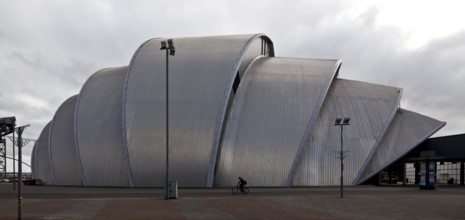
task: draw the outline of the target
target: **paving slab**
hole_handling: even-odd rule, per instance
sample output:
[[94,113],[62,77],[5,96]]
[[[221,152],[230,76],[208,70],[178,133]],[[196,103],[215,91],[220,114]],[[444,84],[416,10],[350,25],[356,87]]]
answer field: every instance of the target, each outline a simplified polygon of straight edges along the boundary
[[[160,188],[124,188],[102,187],[68,187],[46,186],[23,186],[23,192],[24,202],[22,208],[23,219],[164,219],[223,219],[227,220],[240,219],[357,219],[465,219],[465,187],[452,187],[445,185],[436,187],[436,190],[421,190],[416,187],[406,186],[361,186],[344,188],[344,198],[339,198],[339,187],[278,188],[251,188],[248,195],[231,195],[231,188],[199,189],[179,189],[179,198],[172,200],[164,200],[164,190]],[[7,219],[17,219],[17,191],[13,190],[12,185],[3,182],[0,186],[0,220]]]

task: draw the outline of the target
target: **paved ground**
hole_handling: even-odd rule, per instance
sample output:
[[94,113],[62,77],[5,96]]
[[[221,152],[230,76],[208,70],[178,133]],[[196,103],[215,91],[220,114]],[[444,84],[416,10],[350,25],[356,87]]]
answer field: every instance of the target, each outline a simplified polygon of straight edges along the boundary
[[[227,219],[371,219],[465,219],[465,187],[457,187],[439,186],[434,190],[420,190],[415,187],[378,187],[372,186],[344,187],[344,199],[339,198],[339,187],[285,188],[251,188],[249,195],[232,195],[229,189],[179,189],[179,199],[167,201],[163,199],[164,193],[163,189],[149,188],[141,188],[135,189],[125,188],[71,187],[23,186],[24,203],[22,207],[23,219]],[[0,219],[17,219],[17,192],[13,190],[12,184],[2,183],[0,187]]]

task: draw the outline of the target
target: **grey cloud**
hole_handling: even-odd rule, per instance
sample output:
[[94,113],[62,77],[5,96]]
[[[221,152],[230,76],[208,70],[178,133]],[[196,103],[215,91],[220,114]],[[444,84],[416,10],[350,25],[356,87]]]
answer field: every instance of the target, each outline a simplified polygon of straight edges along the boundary
[[[50,121],[58,107],[69,97],[78,93],[87,78],[100,69],[108,67],[128,65],[133,54],[141,43],[153,37],[178,37],[254,33],[261,32],[266,34],[274,41],[276,56],[341,59],[343,63],[340,77],[400,87],[404,89],[403,107],[448,122],[447,126],[437,134],[445,135],[463,132],[465,117],[461,111],[465,106],[461,100],[465,91],[461,85],[464,80],[465,35],[463,31],[448,37],[435,40],[419,50],[406,49],[407,36],[394,26],[377,26],[376,21],[380,8],[371,7],[354,19],[343,16],[352,1],[251,1],[190,1],[186,0],[166,1],[96,1],[92,0],[74,1],[19,1],[5,2],[0,9],[0,77],[5,81],[0,92],[0,115],[16,115],[20,123],[31,123],[26,136],[37,138],[45,124]],[[47,106],[40,106],[13,98],[29,96]]]
[[[435,118],[449,122],[436,136],[463,133],[463,127],[465,102],[460,101],[465,93],[465,89],[462,85],[465,80],[465,64],[462,59],[465,55],[465,31],[461,31],[448,37],[432,41],[422,48],[414,50],[407,48],[404,44],[409,37],[394,27],[375,25],[377,8],[371,8],[356,20],[334,21],[326,21],[327,26],[319,26],[308,32],[307,38],[298,37],[294,40],[299,47],[287,47],[283,52],[292,56],[319,58],[341,59],[343,63],[340,73],[340,77],[399,87],[404,89],[402,106]],[[300,36],[296,32],[294,36]]]

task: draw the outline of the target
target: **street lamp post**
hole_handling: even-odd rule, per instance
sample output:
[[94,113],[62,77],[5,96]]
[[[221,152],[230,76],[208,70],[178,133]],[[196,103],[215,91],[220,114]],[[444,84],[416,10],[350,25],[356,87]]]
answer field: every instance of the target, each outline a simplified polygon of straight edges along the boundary
[[343,160],[344,160],[343,141],[343,127],[346,126],[350,125],[349,122],[350,122],[350,118],[346,117],[342,118],[336,118],[334,126],[340,126],[341,130],[341,144],[340,155],[339,155],[341,163],[341,167],[340,186],[340,197],[343,198],[343,175],[344,165]]
[[165,190],[165,199],[168,200],[170,199],[169,191],[168,187],[169,183],[169,80],[168,76],[169,70],[169,55],[174,56],[175,54],[175,48],[172,39],[168,39],[167,41],[161,41],[161,46],[160,50],[165,50],[166,52],[166,169]]
[[22,219],[22,206],[23,202],[22,191],[22,184],[21,186],[22,180],[22,151],[23,143],[22,134],[25,128],[29,126],[30,125],[27,125],[23,126],[17,127],[18,139],[18,158],[19,162],[18,167],[18,219]]
[[[16,162],[15,153],[16,155],[15,150],[16,145],[15,136],[15,132],[13,132],[13,141],[12,139],[13,145],[13,180],[16,180]],[[16,190],[16,181],[13,181],[13,190]]]

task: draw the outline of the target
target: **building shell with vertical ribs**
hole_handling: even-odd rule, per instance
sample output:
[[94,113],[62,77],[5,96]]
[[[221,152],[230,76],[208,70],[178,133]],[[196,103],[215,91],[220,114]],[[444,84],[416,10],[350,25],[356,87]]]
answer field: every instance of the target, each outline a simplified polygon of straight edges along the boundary
[[[275,57],[272,40],[262,34],[250,35],[175,38],[176,55],[169,58],[169,179],[178,181],[180,187],[209,187],[235,185],[238,176],[245,178],[250,186],[330,186],[339,184],[340,161],[334,152],[340,149],[340,130],[333,125],[336,117],[351,117],[351,123],[344,131],[344,150],[348,151],[345,161],[344,185],[361,184],[404,155],[444,126],[445,123],[399,107],[402,91],[398,88],[338,78],[341,60],[330,60]],[[161,187],[165,185],[166,165],[166,108],[165,89],[166,59],[164,51],[160,51],[161,38],[155,38],[145,42],[138,48],[128,66],[100,70],[91,76],[83,86],[79,94],[68,99],[59,107],[50,123],[44,128],[33,150],[32,161],[33,178],[40,179],[47,185],[144,187]]]

